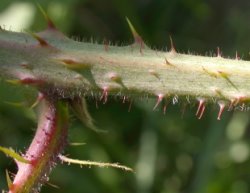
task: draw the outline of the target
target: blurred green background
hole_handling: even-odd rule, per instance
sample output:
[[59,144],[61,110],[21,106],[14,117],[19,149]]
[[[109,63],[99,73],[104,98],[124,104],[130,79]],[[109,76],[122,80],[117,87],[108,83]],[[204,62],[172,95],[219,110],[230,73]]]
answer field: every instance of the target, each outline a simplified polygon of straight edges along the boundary
[[[109,99],[107,104],[99,103],[98,109],[94,100],[88,100],[89,109],[99,128],[110,131],[106,134],[98,134],[86,128],[73,116],[69,134],[69,142],[85,142],[84,146],[68,146],[64,152],[71,157],[87,160],[110,162],[117,162],[135,168],[135,174],[114,169],[90,168],[82,168],[72,165],[68,166],[59,164],[52,173],[49,182],[59,187],[59,189],[52,187],[48,184],[43,187],[42,192],[47,193],[57,192],[88,193],[220,193],[250,193],[250,162],[249,158],[250,144],[248,139],[250,134],[249,112],[225,112],[221,121],[217,121],[218,105],[208,107],[202,120],[198,120],[195,116],[197,104],[190,105],[184,100],[175,105],[169,105],[166,114],[162,113],[161,108],[155,111],[152,110],[156,99],[148,100],[142,99],[134,102],[129,113],[129,104],[116,99]],[[213,55],[219,45],[225,57],[235,57],[236,49],[242,59],[249,59],[250,31],[250,1],[244,0],[219,0],[116,0],[37,0],[44,8],[56,24],[58,28],[68,36],[81,41],[87,41],[94,40],[101,43],[105,39],[119,45],[132,43],[132,37],[124,17],[129,17],[139,33],[152,48],[164,50],[169,43],[169,34],[173,37],[177,50],[183,53],[191,53],[201,55]],[[30,88],[21,89],[1,82],[0,89],[0,146],[12,147],[18,151],[24,152],[31,140],[36,126],[36,120],[34,112],[25,107],[7,104],[8,102],[17,103],[23,102],[27,105],[33,102],[34,94]],[[35,1],[0,0],[0,25],[6,29],[18,31],[26,30],[41,31],[46,25],[42,14],[38,11]],[[0,189],[6,189],[5,168],[14,173],[16,169],[15,163],[4,155],[0,153]]]

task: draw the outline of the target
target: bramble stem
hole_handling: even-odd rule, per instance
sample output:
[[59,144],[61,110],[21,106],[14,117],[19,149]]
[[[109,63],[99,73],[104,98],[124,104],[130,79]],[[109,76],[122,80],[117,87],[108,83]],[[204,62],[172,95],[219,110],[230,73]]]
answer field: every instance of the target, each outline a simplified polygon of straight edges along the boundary
[[[231,101],[235,103],[244,102],[250,100],[250,92],[249,88],[250,84],[250,62],[237,59],[229,59],[223,58],[219,55],[214,57],[207,57],[176,53],[175,51],[166,52],[153,50],[145,46],[143,47],[138,43],[123,47],[76,42],[67,38],[57,31],[53,30],[47,30],[32,36],[22,33],[16,33],[4,31],[0,31],[0,77],[7,79],[10,82],[32,85],[56,98],[70,98],[86,96],[89,97],[94,96],[101,99],[106,103],[108,96],[118,96],[122,98],[135,97],[147,97],[159,96],[164,99],[170,97],[181,96],[193,98],[197,98],[211,99]],[[108,46],[109,49],[104,49]]]
[[50,171],[55,165],[58,160],[58,155],[63,149],[66,142],[68,122],[68,116],[67,107],[61,102],[57,102],[47,98],[44,98],[39,107],[39,114],[38,127],[34,138],[24,157],[25,159],[31,161],[28,164],[19,162],[17,160],[18,171],[10,188],[9,193],[20,193],[39,192],[40,187],[44,182],[48,181],[48,175]]

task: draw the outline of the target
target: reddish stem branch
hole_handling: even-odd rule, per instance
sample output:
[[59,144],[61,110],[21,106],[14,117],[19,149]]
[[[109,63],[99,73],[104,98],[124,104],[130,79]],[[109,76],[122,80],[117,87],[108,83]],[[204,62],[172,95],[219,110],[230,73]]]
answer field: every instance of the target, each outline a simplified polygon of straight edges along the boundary
[[66,141],[68,122],[67,108],[63,106],[62,102],[57,102],[45,99],[40,103],[39,114],[38,127],[34,138],[29,148],[23,157],[31,162],[28,164],[17,162],[18,167],[18,171],[10,188],[9,193],[24,193],[35,192],[39,191],[41,186],[44,182],[48,181],[48,174],[52,168],[56,163],[58,158],[58,154],[62,151]]

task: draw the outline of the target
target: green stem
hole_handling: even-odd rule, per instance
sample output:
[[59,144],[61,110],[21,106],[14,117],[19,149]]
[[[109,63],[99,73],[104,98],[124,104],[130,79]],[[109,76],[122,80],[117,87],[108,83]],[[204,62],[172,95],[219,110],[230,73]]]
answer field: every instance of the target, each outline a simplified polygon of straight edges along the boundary
[[[87,43],[76,42],[67,38],[57,31],[50,29],[32,36],[28,34],[3,31],[0,32],[0,77],[5,77],[5,79],[15,79],[18,83],[33,85],[55,97],[64,98],[79,96],[94,96],[106,102],[107,96],[132,97],[150,97],[154,96],[164,98],[184,96],[190,98],[196,98],[208,100],[214,99],[218,101],[223,100],[234,105],[250,100],[250,62],[237,59],[229,59],[223,58],[219,55],[215,57],[207,57],[182,54],[176,53],[174,49],[169,52],[158,51],[150,49],[141,42],[122,47]],[[12,80],[9,82],[16,82]]]

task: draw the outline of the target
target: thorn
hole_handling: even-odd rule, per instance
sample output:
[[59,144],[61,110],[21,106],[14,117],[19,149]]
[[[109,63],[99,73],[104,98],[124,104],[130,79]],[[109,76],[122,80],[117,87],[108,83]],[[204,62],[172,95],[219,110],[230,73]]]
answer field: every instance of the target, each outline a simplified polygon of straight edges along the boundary
[[174,105],[178,103],[179,99],[178,95],[174,95],[172,99],[172,104]]
[[19,79],[7,80],[5,81],[7,82],[15,85],[24,84],[32,85],[30,84],[35,85],[41,84],[44,82],[41,80],[36,79],[33,77],[27,77],[23,78],[18,80]]
[[121,76],[120,76],[115,72],[109,72],[111,73],[107,73],[109,74],[107,75],[109,79],[115,82],[121,86],[126,89],[126,88],[122,80]]
[[74,69],[85,69],[90,67],[90,66],[89,64],[85,64],[81,62],[77,61],[73,59],[60,59],[61,63],[62,61],[63,63],[67,68]]
[[122,102],[124,104],[126,102],[127,98],[124,94]]
[[56,185],[49,182],[46,182],[46,184],[53,188],[58,189],[60,189],[60,187]]
[[204,113],[205,109],[205,99],[201,98],[198,99],[199,103],[198,108],[196,114],[196,116],[199,118],[197,119],[201,119]]
[[7,169],[6,171],[6,177],[7,183],[9,190],[10,190],[13,184],[13,183],[9,175],[9,173]]
[[36,34],[32,32],[28,32],[30,35],[38,41],[39,41],[40,45],[43,46],[48,46],[48,43],[46,41]]
[[166,57],[165,59],[165,64],[170,66],[174,66],[174,65],[170,63],[167,59]]
[[101,101],[103,100],[103,104],[105,104],[107,102],[108,98],[108,87],[106,86],[103,87],[103,92],[100,98],[100,102]]
[[235,59],[238,60],[240,60],[240,58],[237,51],[236,52]]
[[4,101],[4,103],[15,107],[24,107],[25,106],[24,102],[14,102]]
[[218,112],[217,120],[221,120],[221,117],[223,112],[225,108],[225,103],[223,101],[219,101],[218,103],[219,107],[219,114]]
[[221,58],[222,56],[221,52],[219,47],[217,47],[217,57]]
[[158,79],[160,79],[159,75],[155,70],[151,69],[149,69],[148,72],[152,75],[156,77]]
[[228,109],[228,111],[234,110],[233,109],[237,104],[238,102],[236,98],[232,99],[231,98],[230,103]]
[[75,114],[82,123],[89,128],[96,132],[107,132],[99,129],[95,126],[94,121],[91,116],[89,112],[88,111],[87,104],[85,98],[75,97],[75,98],[69,101],[70,106]]
[[30,84],[34,85],[38,85],[43,83],[43,81],[41,80],[39,80],[33,77],[25,77],[27,78],[22,78],[20,81],[21,84],[25,84],[32,85]]
[[169,36],[171,48],[170,51],[172,53],[177,53],[174,45],[173,40],[170,34]]
[[50,19],[48,15],[39,3],[37,3],[37,6],[42,14],[46,20],[47,21],[47,25],[48,29],[52,29],[55,30],[56,28],[54,24],[51,19]]
[[153,109],[153,111],[156,109],[161,102],[163,100],[164,96],[163,94],[158,94],[157,97],[157,101]]
[[14,79],[9,79],[5,80],[6,82],[14,85],[18,85],[21,84],[20,80]]
[[35,33],[31,32],[28,32],[31,36],[39,42],[39,45],[43,47],[50,46],[46,40],[45,40]]
[[238,105],[238,104],[243,102],[247,100],[247,97],[244,95],[239,95],[234,98],[230,100],[230,104],[228,108],[228,111],[232,110],[233,108],[234,107]]
[[27,164],[31,163],[29,162],[31,161],[27,160],[23,157],[17,153],[12,149],[11,148],[7,148],[0,146],[0,151],[4,153],[6,155],[14,159],[15,159],[15,161]]
[[44,94],[40,92],[39,92],[36,100],[31,106],[30,108],[32,109],[38,105],[44,98]]
[[137,32],[132,24],[128,18],[126,17],[127,22],[132,33],[134,39],[134,43],[140,46],[140,53],[142,53],[142,49],[144,48],[144,42],[140,36]]
[[214,87],[210,89],[218,95],[218,96],[223,97],[224,97],[221,90],[218,88]]

